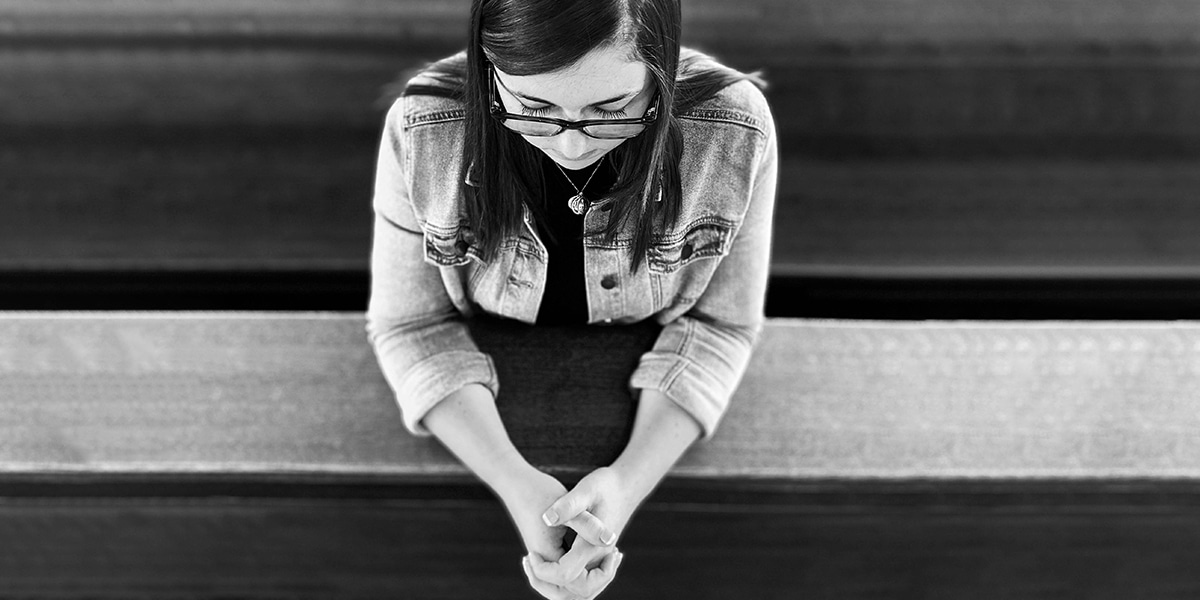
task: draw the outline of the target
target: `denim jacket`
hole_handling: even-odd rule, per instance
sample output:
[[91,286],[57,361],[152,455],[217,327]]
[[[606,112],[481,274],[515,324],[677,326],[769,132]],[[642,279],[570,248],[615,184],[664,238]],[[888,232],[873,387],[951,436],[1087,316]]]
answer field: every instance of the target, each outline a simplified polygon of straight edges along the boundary
[[[774,123],[764,96],[753,83],[739,81],[679,117],[685,142],[680,166],[683,189],[681,216],[674,225],[655,233],[647,257],[635,274],[630,272],[630,237],[620,236],[610,245],[600,235],[584,237],[584,262],[589,322],[598,325],[630,323],[653,317],[663,328],[652,350],[643,355],[629,382],[632,389],[658,389],[699,422],[705,439],[713,434],[747,365],[764,318],[763,309],[769,266],[778,155]],[[464,106],[452,99],[430,96],[405,96],[395,101],[387,115],[378,159],[373,204],[375,212],[371,294],[367,315],[368,333],[385,376],[396,395],[406,426],[416,435],[429,435],[420,420],[436,403],[469,383],[480,383],[498,394],[499,384],[491,358],[477,350],[463,319],[481,311],[532,324],[537,316],[546,279],[547,253],[527,208],[523,230],[502,241],[492,261],[484,261],[476,247],[461,195]],[[597,199],[585,213],[585,231],[601,231],[608,220],[607,199]]]

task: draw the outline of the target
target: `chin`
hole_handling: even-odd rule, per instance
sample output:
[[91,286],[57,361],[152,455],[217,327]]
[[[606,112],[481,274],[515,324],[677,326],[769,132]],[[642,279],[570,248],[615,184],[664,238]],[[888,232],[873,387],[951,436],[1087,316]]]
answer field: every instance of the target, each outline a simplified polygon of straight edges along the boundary
[[545,153],[560,166],[569,170],[580,170],[592,166],[607,154],[602,151],[592,155],[587,155],[575,160],[568,160],[559,155],[548,152]]

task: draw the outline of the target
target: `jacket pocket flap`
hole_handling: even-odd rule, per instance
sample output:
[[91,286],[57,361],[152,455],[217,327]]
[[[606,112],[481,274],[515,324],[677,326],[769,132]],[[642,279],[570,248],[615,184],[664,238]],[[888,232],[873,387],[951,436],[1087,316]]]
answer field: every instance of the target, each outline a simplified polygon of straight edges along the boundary
[[648,254],[649,267],[653,271],[663,273],[673,272],[697,260],[720,257],[728,253],[734,225],[731,221],[717,217],[707,217],[693,222],[684,230],[684,234],[658,240],[650,248]]

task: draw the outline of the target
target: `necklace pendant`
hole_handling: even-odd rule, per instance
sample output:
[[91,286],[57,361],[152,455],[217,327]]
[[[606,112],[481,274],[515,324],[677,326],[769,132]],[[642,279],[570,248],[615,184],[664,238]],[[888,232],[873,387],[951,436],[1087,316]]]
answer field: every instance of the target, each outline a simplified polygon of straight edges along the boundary
[[581,194],[577,194],[569,199],[568,206],[574,214],[581,215],[585,212],[587,204],[586,198]]

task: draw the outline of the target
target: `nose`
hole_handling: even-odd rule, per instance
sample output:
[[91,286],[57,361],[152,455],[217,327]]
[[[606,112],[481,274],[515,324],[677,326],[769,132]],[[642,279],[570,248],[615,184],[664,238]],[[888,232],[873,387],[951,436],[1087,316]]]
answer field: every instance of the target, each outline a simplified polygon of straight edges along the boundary
[[567,130],[556,136],[555,149],[567,159],[577,159],[590,151],[590,139],[580,131],[576,130]]

